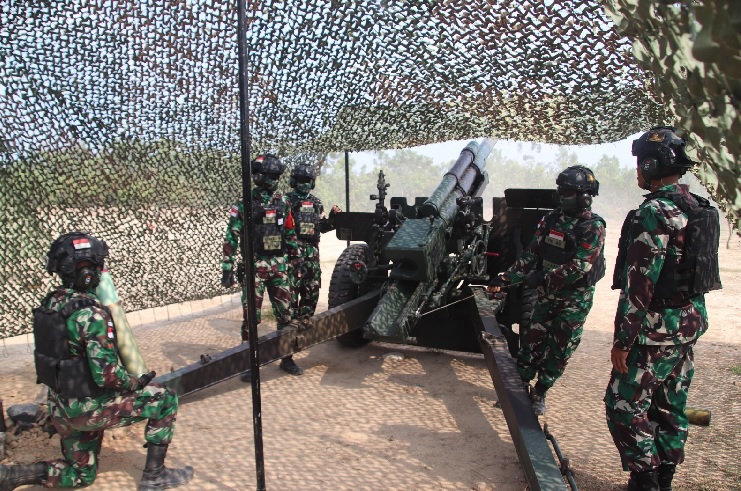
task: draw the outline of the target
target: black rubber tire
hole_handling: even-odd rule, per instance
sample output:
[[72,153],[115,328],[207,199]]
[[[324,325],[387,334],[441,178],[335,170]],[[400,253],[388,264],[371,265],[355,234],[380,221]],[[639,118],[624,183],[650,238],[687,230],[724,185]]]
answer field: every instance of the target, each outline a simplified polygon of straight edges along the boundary
[[538,299],[538,293],[536,288],[528,287],[523,286],[522,295],[521,320],[520,321],[520,331],[522,331],[529,323],[536,303]]
[[[350,277],[350,265],[359,259],[364,261],[369,267],[370,252],[367,244],[353,244],[344,250],[337,260],[330,281],[328,296],[328,304],[329,308],[333,308],[359,297],[361,293],[361,286],[354,283]],[[370,341],[364,338],[362,329],[356,329],[335,338],[342,345],[348,347],[359,347],[366,344]]]

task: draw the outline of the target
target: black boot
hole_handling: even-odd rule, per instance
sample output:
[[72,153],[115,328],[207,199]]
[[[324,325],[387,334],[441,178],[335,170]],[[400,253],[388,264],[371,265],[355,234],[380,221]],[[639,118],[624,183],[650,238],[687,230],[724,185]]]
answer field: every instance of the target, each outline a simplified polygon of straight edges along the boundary
[[21,485],[34,484],[44,484],[47,477],[47,465],[43,462],[39,462],[34,464],[24,465],[0,465],[0,491],[10,491]]
[[282,359],[279,368],[283,370],[292,375],[298,376],[303,374],[304,370],[295,363],[291,355]]
[[646,471],[640,472],[632,471],[628,483],[628,491],[659,491],[658,478],[657,472],[654,470]]
[[187,466],[181,469],[169,469],[164,466],[164,462],[168,446],[166,445],[156,445],[149,443],[146,464],[139,487],[139,491],[150,491],[174,488],[187,483],[192,479],[194,471],[191,466]]
[[676,468],[676,464],[672,463],[661,463],[658,469],[658,483],[660,491],[672,491],[672,482],[673,478]]

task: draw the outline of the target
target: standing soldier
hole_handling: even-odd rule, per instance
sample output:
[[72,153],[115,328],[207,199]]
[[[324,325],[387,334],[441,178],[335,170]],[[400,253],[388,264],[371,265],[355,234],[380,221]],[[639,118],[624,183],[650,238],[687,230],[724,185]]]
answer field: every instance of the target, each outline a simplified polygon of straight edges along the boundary
[[[538,299],[527,326],[521,326],[520,336],[521,345],[517,358],[517,367],[526,389],[530,393],[535,414],[542,415],[546,412],[545,395],[563,373],[568,361],[579,345],[585,320],[592,306],[595,285],[605,274],[603,247],[605,238],[605,221],[591,210],[592,198],[598,195],[599,184],[591,170],[582,166],[571,166],[560,173],[556,182],[561,205],[545,215],[539,223],[531,243],[509,269],[491,280],[492,290],[497,292],[500,288],[522,283],[537,290]],[[530,381],[537,376],[537,382],[531,390]]]
[[178,405],[177,395],[170,389],[151,384],[155,371],[138,377],[128,373],[120,362],[115,325],[108,309],[101,304],[95,294],[108,250],[106,243],[86,234],[75,232],[60,236],[51,246],[46,265],[47,272],[59,274],[63,285],[47,295],[34,313],[35,361],[38,381],[47,385],[50,420],[61,437],[62,459],[26,465],[0,466],[0,489],[8,491],[25,484],[42,484],[46,487],[77,487],[91,485],[96,477],[99,456],[105,428],[124,427],[146,419],[145,438],[148,449],[144,471],[138,489],[143,491],[173,488],[189,482],[193,475],[193,468],[170,469],[163,466],[167,449],[172,438]]
[[623,470],[630,471],[628,490],[670,491],[676,466],[684,461],[684,445],[688,432],[688,420],[685,413],[688,391],[694,373],[693,346],[708,327],[704,293],[721,287],[718,271],[719,220],[717,210],[706,200],[690,193],[687,186],[678,184],[679,179],[694,163],[684,154],[685,141],[677,135],[672,127],[655,127],[633,142],[632,154],[637,157],[637,186],[650,192],[638,209],[628,214],[623,230],[628,235],[621,238],[615,275],[620,294],[614,325],[614,338],[611,356],[613,368],[605,396],[607,424],[621,458]]
[[[265,290],[267,290],[274,312],[279,331],[289,325],[294,316],[291,311],[290,263],[288,259],[299,255],[294,224],[290,208],[285,197],[276,191],[279,180],[285,169],[285,165],[273,154],[259,155],[251,164],[255,186],[251,191],[254,234],[253,241],[255,285],[255,317],[258,324],[261,320],[261,309]],[[222,285],[228,288],[235,284],[233,269],[235,253],[239,245],[243,226],[243,204],[241,200],[232,207],[223,250],[224,256],[222,264]],[[293,375],[302,375],[303,369],[296,364],[291,355],[281,359],[280,368]],[[247,310],[247,288],[243,285],[242,292],[243,320],[242,327],[242,339],[247,340],[247,320],[252,313]],[[244,247],[240,250],[244,261]],[[243,381],[249,381],[249,376],[244,376]]]
[[296,232],[299,254],[291,259],[292,267],[292,298],[293,310],[297,317],[313,316],[317,305],[321,284],[321,275],[319,249],[320,234],[325,233],[334,229],[333,219],[335,214],[341,211],[337,205],[333,205],[328,219],[324,217],[324,208],[319,198],[309,192],[315,187],[316,173],[311,165],[297,165],[292,171],[289,183],[294,190],[288,193],[287,197],[295,223]]

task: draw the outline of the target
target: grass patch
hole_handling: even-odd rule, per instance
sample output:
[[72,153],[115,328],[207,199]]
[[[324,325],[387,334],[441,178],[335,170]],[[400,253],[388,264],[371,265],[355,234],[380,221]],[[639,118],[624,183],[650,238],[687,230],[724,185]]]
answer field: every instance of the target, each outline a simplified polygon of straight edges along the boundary
[[730,369],[731,372],[737,375],[741,375],[741,366],[731,366]]

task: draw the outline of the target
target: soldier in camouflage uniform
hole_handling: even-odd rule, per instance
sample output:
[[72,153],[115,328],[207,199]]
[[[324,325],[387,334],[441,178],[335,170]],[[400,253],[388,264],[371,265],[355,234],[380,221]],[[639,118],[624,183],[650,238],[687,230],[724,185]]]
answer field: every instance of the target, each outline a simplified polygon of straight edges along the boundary
[[[265,291],[269,295],[279,330],[286,328],[295,316],[291,309],[291,298],[290,259],[298,255],[295,227],[289,204],[284,195],[275,192],[280,178],[286,166],[273,154],[259,155],[251,164],[255,185],[251,192],[254,227],[253,245],[255,284],[255,315],[257,324],[261,321],[261,309]],[[244,225],[243,212],[243,204],[241,200],[232,207],[223,248],[222,274],[222,286],[229,287],[234,286],[234,260]],[[304,372],[294,361],[291,355],[281,359],[280,368],[293,375],[300,375]],[[242,302],[245,320],[242,325],[242,339],[247,340],[247,330],[246,321],[251,314],[247,309],[247,288],[243,284],[242,293]],[[250,376],[246,375],[243,380],[248,381]],[[241,248],[242,255],[244,259],[244,248]]]
[[678,185],[679,178],[693,164],[684,152],[685,142],[669,127],[655,127],[633,142],[633,155],[637,157],[637,176],[639,187],[651,191],[638,209],[628,215],[622,232],[613,288],[620,287],[620,296],[614,324],[614,338],[611,356],[613,368],[605,396],[607,424],[620,455],[624,471],[630,471],[628,490],[670,491],[676,465],[684,461],[684,445],[688,432],[688,420],[685,413],[688,391],[694,374],[693,345],[709,326],[703,292],[721,287],[717,271],[717,255],[719,228],[716,210],[702,232],[700,241],[708,245],[709,256],[715,255],[715,262],[707,261],[703,270],[716,272],[707,285],[696,288],[679,280],[682,263],[690,265],[690,258],[682,258],[686,248],[690,246],[692,234],[688,218],[705,200],[689,193],[687,185]]
[[[605,266],[603,251],[605,236],[605,221],[591,210],[592,198],[598,194],[599,184],[591,170],[582,166],[572,166],[560,173],[556,181],[561,205],[544,216],[539,223],[531,243],[509,269],[491,280],[492,291],[521,283],[537,290],[538,298],[528,324],[521,327],[517,367],[526,389],[530,393],[535,413],[539,415],[546,414],[545,395],[563,373],[568,361],[580,343],[584,322],[592,306],[595,283],[604,276]],[[537,377],[535,387],[530,388],[530,381]]]
[[42,484],[47,487],[77,487],[91,485],[95,481],[104,430],[146,420],[145,437],[148,448],[146,463],[139,487],[140,491],[171,488],[190,482],[194,468],[170,469],[164,466],[165,455],[172,438],[178,406],[177,395],[170,389],[151,384],[155,372],[138,376],[128,373],[121,363],[117,347],[116,329],[109,311],[98,300],[95,293],[108,249],[105,243],[89,235],[73,232],[60,237],[51,245],[46,268],[49,273],[58,273],[64,284],[46,296],[40,308],[34,310],[35,360],[38,380],[49,386],[48,403],[51,422],[60,435],[63,459],[26,465],[0,466],[0,490],[6,491],[25,484]]
[[315,187],[316,171],[309,165],[297,165],[292,171],[289,183],[293,190],[286,195],[295,222],[297,241],[299,252],[297,256],[291,259],[292,267],[292,298],[293,310],[298,317],[312,316],[317,306],[321,284],[321,274],[319,252],[320,233],[325,233],[334,229],[333,219],[335,214],[341,211],[337,205],[333,205],[328,218],[324,218],[324,208],[319,198],[309,192]]

